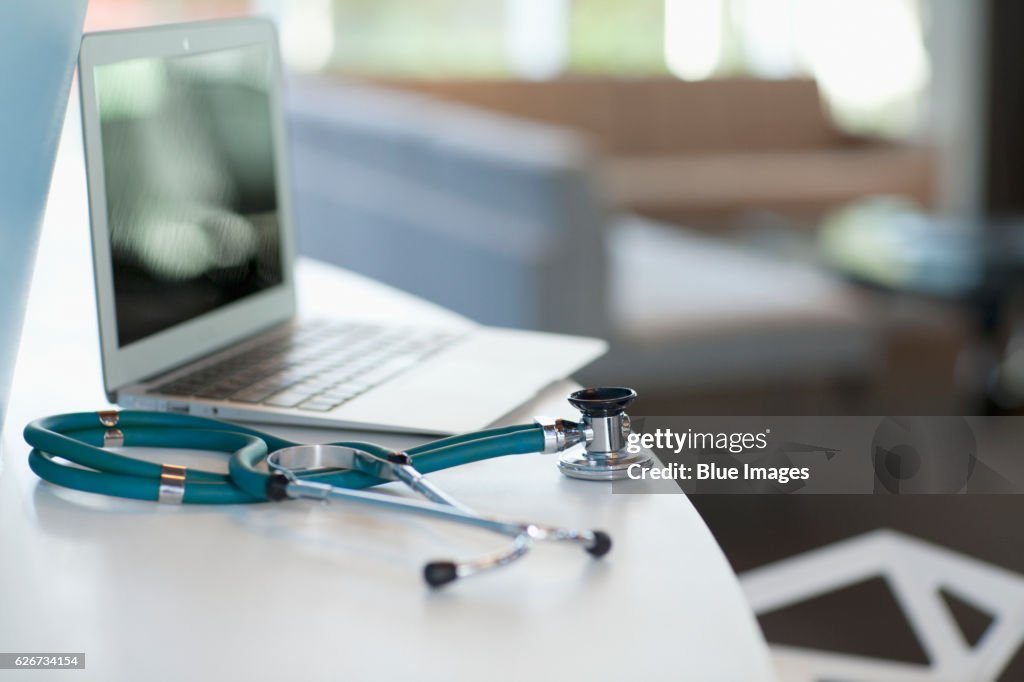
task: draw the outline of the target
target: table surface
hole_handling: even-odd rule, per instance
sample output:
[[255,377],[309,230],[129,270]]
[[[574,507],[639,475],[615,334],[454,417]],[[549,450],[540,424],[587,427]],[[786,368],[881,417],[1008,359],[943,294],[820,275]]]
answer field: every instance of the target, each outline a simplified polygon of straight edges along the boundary
[[[58,160],[0,454],[0,650],[12,652],[86,652],[86,670],[74,679],[418,679],[673,679],[750,681],[774,679],[767,648],[723,554],[687,498],[681,494],[613,495],[608,484],[569,480],[557,471],[553,458],[531,455],[486,461],[431,475],[435,481],[471,506],[505,516],[608,530],[616,546],[599,562],[575,548],[540,545],[519,564],[433,592],[422,584],[423,562],[443,556],[467,556],[496,546],[491,535],[438,522],[344,506],[301,502],[223,507],[159,505],[79,493],[40,482],[28,468],[21,426],[43,414],[104,408],[89,256],[83,172],[76,111],[72,104]],[[336,300],[358,300],[364,317],[455,321],[451,314],[397,291],[311,261],[299,266],[300,307],[311,314],[330,310]],[[524,420],[534,413],[571,414],[562,400],[573,384],[564,381],[507,419]],[[61,679],[67,672],[2,672],[3,679]],[[339,439],[341,433],[287,430],[287,435],[322,440]],[[376,436],[376,440],[399,446],[409,437]]]

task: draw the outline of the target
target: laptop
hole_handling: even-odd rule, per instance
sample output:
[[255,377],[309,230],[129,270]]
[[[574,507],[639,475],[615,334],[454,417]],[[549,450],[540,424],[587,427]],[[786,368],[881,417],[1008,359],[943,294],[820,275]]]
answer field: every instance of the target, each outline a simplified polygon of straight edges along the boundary
[[0,289],[0,428],[3,423],[33,265],[59,137],[65,113],[87,0],[39,0],[35,2],[0,2],[0,87],[5,94],[0,109],[0,188],[0,276],[3,285]]
[[345,318],[343,301],[337,319],[305,320],[295,314],[294,245],[282,95],[282,73],[273,23],[256,18],[86,34],[79,54],[79,78],[104,383],[109,399],[126,407],[170,411],[242,421],[438,434],[459,433],[487,425],[605,352],[605,342],[596,339],[467,325],[456,328],[419,328],[401,324],[371,324]]

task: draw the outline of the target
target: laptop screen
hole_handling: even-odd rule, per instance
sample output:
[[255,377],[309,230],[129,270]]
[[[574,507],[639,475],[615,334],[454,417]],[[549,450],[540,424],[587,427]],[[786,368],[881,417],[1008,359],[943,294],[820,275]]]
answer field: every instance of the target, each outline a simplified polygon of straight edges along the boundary
[[255,45],[163,59],[139,59],[98,66],[94,73],[100,121],[118,344],[122,347],[282,283],[283,277],[270,98],[273,63],[269,45]]

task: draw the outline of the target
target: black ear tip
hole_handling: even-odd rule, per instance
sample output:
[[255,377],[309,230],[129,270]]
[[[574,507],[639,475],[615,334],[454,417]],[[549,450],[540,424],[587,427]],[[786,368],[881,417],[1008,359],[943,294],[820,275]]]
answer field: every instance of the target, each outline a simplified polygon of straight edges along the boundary
[[454,581],[458,578],[457,568],[455,562],[445,561],[435,561],[427,564],[424,569],[424,577],[427,583],[432,587],[437,588]]
[[612,546],[612,541],[610,537],[605,531],[593,531],[594,535],[594,541],[592,545],[585,550],[596,558],[602,557],[608,553]]
[[278,472],[275,472],[270,474],[266,481],[265,492],[267,499],[271,501],[280,501],[288,499],[287,489],[289,484],[289,480],[285,475]]

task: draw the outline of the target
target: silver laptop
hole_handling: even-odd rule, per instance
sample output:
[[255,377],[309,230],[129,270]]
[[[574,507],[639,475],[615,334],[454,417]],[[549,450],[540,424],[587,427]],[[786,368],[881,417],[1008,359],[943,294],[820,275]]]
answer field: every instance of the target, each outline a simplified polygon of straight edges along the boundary
[[293,233],[282,104],[282,76],[273,24],[259,18],[88,34],[80,50],[79,73],[104,381],[110,399],[128,407],[186,412],[228,419],[430,433],[457,433],[486,425],[603,353],[602,340],[467,325],[456,329],[424,329],[339,319],[309,321],[296,318]]

